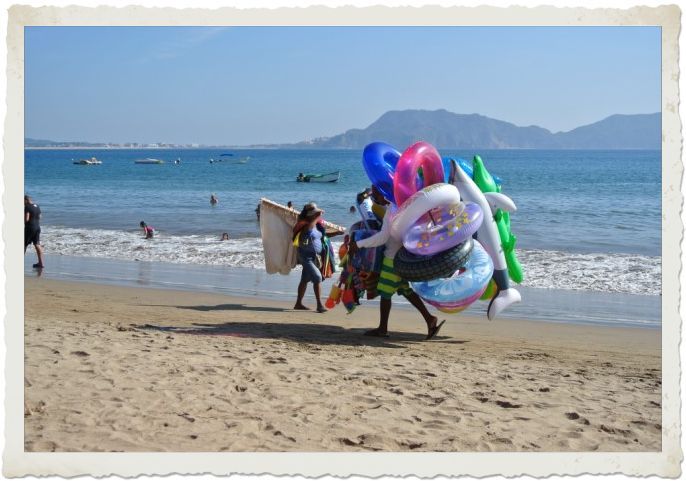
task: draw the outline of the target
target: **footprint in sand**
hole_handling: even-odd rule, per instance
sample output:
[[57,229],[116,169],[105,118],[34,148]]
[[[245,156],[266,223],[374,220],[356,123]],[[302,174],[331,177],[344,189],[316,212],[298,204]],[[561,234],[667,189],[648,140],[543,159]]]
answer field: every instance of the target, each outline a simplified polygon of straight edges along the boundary
[[567,419],[577,421],[582,424],[586,425],[590,425],[590,422],[585,418],[580,416],[578,413],[574,412],[567,412],[569,413],[564,413],[567,418]]
[[623,436],[630,436],[633,434],[631,430],[628,430],[617,428],[612,427],[601,424],[600,429],[600,430],[609,434],[619,434]]

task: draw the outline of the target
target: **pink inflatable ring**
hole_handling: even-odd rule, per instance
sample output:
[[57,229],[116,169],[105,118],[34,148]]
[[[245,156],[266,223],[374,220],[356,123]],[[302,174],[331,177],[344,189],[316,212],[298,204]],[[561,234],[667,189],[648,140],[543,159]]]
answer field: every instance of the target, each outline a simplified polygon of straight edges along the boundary
[[422,187],[427,187],[434,184],[444,182],[445,176],[441,157],[437,150],[430,144],[426,142],[417,142],[404,151],[398,160],[393,178],[393,187],[395,200],[395,204],[400,208],[405,201],[418,191],[420,187],[417,180],[420,167],[422,169],[423,183]]
[[479,205],[472,203],[459,203],[446,206],[442,206],[429,212],[430,215],[424,216],[417,221],[405,234],[403,240],[404,247],[410,252],[419,255],[433,255],[451,248],[463,242],[477,231],[483,222],[483,213]]

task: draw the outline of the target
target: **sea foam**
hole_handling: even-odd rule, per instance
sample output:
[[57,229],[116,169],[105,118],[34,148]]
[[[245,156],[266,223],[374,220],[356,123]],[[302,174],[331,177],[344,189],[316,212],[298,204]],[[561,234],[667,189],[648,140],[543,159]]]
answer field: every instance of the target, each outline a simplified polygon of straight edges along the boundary
[[[264,261],[261,238],[251,237],[220,241],[219,236],[201,235],[168,235],[159,231],[153,240],[145,240],[140,232],[130,232],[96,229],[80,229],[45,226],[41,237],[46,253],[61,255],[121,259],[185,264],[210,265],[264,269]],[[608,253],[590,254],[545,250],[525,250],[517,252],[525,273],[524,286],[545,289],[558,289],[652,295],[661,295],[661,258],[654,256]],[[336,252],[341,243],[334,240],[333,245]]]

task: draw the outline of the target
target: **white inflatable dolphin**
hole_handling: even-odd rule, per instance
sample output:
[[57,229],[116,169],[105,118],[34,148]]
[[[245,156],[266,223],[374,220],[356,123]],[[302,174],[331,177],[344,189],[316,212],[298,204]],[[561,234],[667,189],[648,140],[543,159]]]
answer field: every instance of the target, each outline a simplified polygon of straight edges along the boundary
[[492,215],[486,215],[489,211],[493,213],[499,208],[509,212],[514,212],[516,207],[513,201],[508,197],[502,194],[490,193],[485,195],[467,174],[452,160],[450,169],[454,171],[454,184],[458,189],[463,200],[478,204],[484,213],[483,222],[477,233],[477,238],[492,258],[494,266],[493,278],[497,287],[497,292],[489,304],[487,312],[488,319],[492,320],[508,307],[513,304],[521,301],[521,294],[514,288],[509,286],[509,277],[505,257],[496,223]]

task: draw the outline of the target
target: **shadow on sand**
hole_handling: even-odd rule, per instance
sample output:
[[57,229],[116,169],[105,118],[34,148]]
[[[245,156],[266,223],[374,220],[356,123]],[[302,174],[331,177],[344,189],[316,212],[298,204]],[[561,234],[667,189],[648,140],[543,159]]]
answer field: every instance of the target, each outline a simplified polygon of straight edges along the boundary
[[[160,331],[178,334],[223,336],[253,338],[288,340],[311,344],[328,345],[371,346],[391,348],[403,348],[410,344],[425,341],[425,334],[402,332],[390,332],[390,338],[373,337],[364,335],[366,329],[358,328],[348,329],[340,326],[323,324],[285,323],[240,321],[217,324],[205,323],[194,323],[189,326],[164,326],[148,324],[132,325],[135,329]],[[436,343],[461,344],[469,341],[456,340],[440,335],[428,342]]]
[[147,307],[170,307],[180,309],[200,311],[204,312],[221,311],[225,310],[228,311],[243,311],[266,312],[286,312],[290,310],[285,308],[262,306],[250,306],[242,304],[221,304],[213,306],[207,305],[200,305],[194,306],[182,305],[178,306],[162,305],[147,305]]

